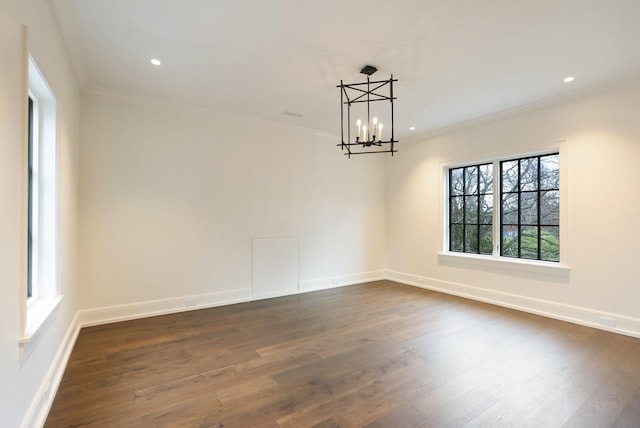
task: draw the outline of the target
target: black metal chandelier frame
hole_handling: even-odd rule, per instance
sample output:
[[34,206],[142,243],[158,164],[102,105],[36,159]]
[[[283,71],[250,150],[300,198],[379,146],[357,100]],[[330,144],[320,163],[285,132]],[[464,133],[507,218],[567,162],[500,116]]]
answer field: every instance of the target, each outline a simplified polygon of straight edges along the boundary
[[[338,144],[348,157],[358,154],[389,153],[393,156],[397,151],[394,146],[400,141],[395,140],[394,127],[394,100],[398,98],[394,96],[393,83],[399,81],[391,76],[386,80],[371,81],[369,76],[378,70],[371,66],[365,66],[360,72],[367,75],[367,82],[346,84],[341,81],[339,86],[341,94],[341,143]],[[371,102],[390,101],[391,136],[389,140],[376,139],[375,130],[370,133],[370,139],[365,134],[361,140],[359,136],[351,141],[351,108],[353,104],[367,103],[367,124],[371,123]],[[351,150],[358,147],[366,148],[381,147],[377,150]],[[388,89],[388,95],[379,92]],[[345,121],[347,127],[345,143]],[[346,122],[345,119],[345,104],[346,106]]]

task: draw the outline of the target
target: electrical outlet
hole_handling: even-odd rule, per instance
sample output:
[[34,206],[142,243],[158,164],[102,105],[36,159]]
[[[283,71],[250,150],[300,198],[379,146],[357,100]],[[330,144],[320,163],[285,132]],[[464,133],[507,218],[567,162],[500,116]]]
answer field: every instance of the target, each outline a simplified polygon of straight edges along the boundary
[[190,298],[185,300],[185,307],[192,307],[197,305],[197,299],[193,298]]

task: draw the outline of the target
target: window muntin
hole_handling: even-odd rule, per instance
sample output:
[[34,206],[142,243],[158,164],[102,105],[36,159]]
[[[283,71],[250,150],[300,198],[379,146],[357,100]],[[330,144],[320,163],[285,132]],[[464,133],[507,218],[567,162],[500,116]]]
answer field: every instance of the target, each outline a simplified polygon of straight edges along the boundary
[[500,162],[500,187],[501,191],[500,256],[546,261],[560,262],[559,213],[559,153],[508,160]]
[[560,262],[559,231],[560,227],[559,202],[559,152],[472,165],[448,168],[448,247],[450,252],[469,253],[554,262]]
[[493,254],[493,167],[491,163],[449,169],[449,250],[455,252],[463,252],[481,254]]

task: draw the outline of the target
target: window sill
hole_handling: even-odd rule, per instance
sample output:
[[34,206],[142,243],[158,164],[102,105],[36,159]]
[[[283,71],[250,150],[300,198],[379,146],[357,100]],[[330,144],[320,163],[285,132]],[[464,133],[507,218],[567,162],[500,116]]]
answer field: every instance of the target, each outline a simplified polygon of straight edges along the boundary
[[25,330],[18,341],[20,349],[20,358],[24,358],[30,351],[39,338],[55,318],[59,306],[64,296],[59,296],[51,299],[40,299],[28,305],[27,312],[27,317]]
[[443,252],[438,252],[438,259],[440,263],[461,265],[465,267],[480,268],[496,270],[509,271],[515,273],[528,273],[559,278],[568,278],[570,274],[570,267],[559,263],[518,259],[463,253]]

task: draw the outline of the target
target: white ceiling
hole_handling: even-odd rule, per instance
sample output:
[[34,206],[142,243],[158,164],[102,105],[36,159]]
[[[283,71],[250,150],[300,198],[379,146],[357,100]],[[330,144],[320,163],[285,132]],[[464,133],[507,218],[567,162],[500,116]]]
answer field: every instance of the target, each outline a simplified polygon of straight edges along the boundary
[[[396,132],[401,139],[410,135],[408,128],[415,125],[417,133],[433,131],[495,113],[557,97],[640,71],[639,27],[640,0],[322,0],[51,0],[78,74],[86,89],[102,89],[157,98],[339,134],[339,91],[336,86],[342,78],[347,84],[362,81],[361,66],[369,64],[379,67],[375,78],[397,77]],[[154,68],[149,59],[159,58],[163,65]],[[568,74],[576,77],[569,85],[562,81]],[[282,112],[293,112],[304,116],[297,118]]]

